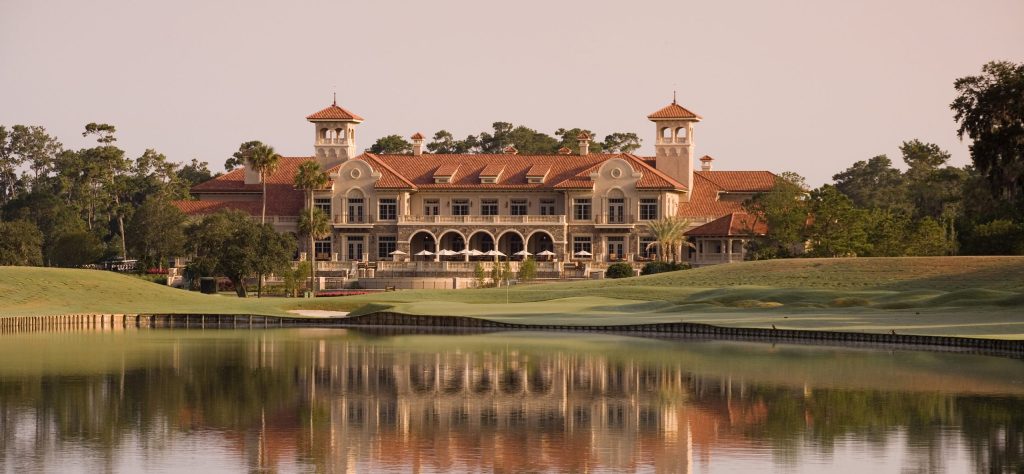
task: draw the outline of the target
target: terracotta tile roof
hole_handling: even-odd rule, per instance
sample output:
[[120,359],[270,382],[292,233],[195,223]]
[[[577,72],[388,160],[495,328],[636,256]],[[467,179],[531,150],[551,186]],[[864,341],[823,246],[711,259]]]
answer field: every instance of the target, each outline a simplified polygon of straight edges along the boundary
[[767,171],[696,171],[700,174],[720,187],[725,191],[730,192],[761,192],[771,190],[776,181],[776,175]]
[[461,165],[460,163],[442,163],[435,169],[434,173],[434,177],[454,177],[458,171]]
[[673,103],[653,113],[648,116],[649,119],[694,119],[699,120],[703,118],[676,103],[674,101]]
[[482,171],[480,172],[480,176],[491,177],[496,177],[501,175],[505,167],[504,163],[491,163],[484,167]]
[[716,218],[730,213],[743,211],[742,200],[719,200],[720,193],[736,192],[741,193],[752,193],[769,191],[774,186],[776,175],[767,171],[695,171],[689,201],[680,204],[677,216],[689,219],[700,218]]
[[531,177],[542,177],[548,174],[551,168],[550,164],[535,164],[530,166],[526,173],[526,176]]
[[416,132],[415,134],[410,137],[413,140],[422,140],[425,138],[420,132]]
[[363,121],[363,118],[333,103],[332,105],[306,117],[307,120],[340,120]]
[[[294,177],[299,166],[303,163],[312,159],[312,157],[281,157],[277,170],[267,178],[267,215],[297,216],[304,204],[304,196],[303,191],[294,188]],[[244,180],[245,168],[238,168],[221,176],[196,185],[191,188],[192,194],[200,195],[207,194],[258,194],[262,192],[262,184],[245,184]],[[229,204],[235,208],[241,208],[247,206],[240,204]],[[256,196],[257,206],[261,206],[261,200]],[[242,203],[248,201],[225,201],[227,202]],[[256,214],[261,211],[257,207]],[[210,206],[205,204],[201,206]]]
[[558,154],[563,155],[567,155],[572,153],[572,151],[570,148],[566,147],[562,146],[564,147],[559,148],[557,152]]
[[[261,200],[251,201],[204,200],[178,200],[171,203],[187,215],[202,215],[211,214],[226,209],[233,209],[243,211],[255,216],[261,215],[262,204]],[[270,214],[270,206],[268,201],[268,214]]]
[[[378,159],[376,155],[369,153],[365,153],[352,159],[368,162],[367,163],[382,175],[374,185],[374,189],[416,189],[415,185],[392,168]],[[341,164],[331,168],[330,172],[334,172]]]
[[587,133],[585,131],[580,133],[576,136],[577,140],[590,140],[591,136]]
[[[623,158],[644,174],[637,187],[648,189],[686,189],[683,185],[650,166],[646,161],[628,154],[555,155],[471,154],[467,155],[453,154],[428,154],[416,157],[405,155],[371,155],[419,189],[556,189],[575,188],[590,189],[593,184],[589,175],[610,158]],[[492,165],[505,167],[501,177],[496,183],[480,183],[480,177],[485,168]],[[459,171],[450,183],[434,183],[435,170],[441,170],[443,166],[445,170],[458,166]],[[545,183],[529,183],[526,176],[544,176],[546,171]]]
[[763,219],[756,219],[754,216],[742,211],[733,212],[700,226],[685,232],[685,235],[692,237],[721,237],[740,236],[763,235],[767,234],[767,225]]

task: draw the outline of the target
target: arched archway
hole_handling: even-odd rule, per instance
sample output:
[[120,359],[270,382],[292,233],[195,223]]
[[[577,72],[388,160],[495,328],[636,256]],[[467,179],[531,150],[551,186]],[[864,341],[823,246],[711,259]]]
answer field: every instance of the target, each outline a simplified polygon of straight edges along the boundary
[[527,250],[535,256],[544,251],[555,252],[554,239],[552,235],[548,232],[543,230],[536,230],[527,236]]
[[516,253],[525,249],[525,240],[522,235],[518,231],[509,229],[499,234],[497,241],[497,249],[505,254],[506,256],[511,257]]
[[495,240],[493,235],[486,231],[482,230],[478,230],[470,235],[468,240],[470,249],[485,252],[495,249]]
[[419,230],[412,234],[409,241],[411,255],[415,255],[421,251],[426,250],[432,253],[436,253],[437,249],[436,240],[431,232],[424,230]]
[[456,230],[446,230],[439,235],[437,239],[439,251],[441,249],[457,252],[463,250],[466,246],[466,240],[462,233]]
[[688,132],[686,127],[678,127],[675,131],[675,139],[676,143],[685,143],[687,139]]

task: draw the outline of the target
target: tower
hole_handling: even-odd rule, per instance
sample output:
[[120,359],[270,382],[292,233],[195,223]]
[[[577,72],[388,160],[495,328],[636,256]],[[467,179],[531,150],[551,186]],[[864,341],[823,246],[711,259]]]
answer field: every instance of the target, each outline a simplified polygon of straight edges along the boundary
[[674,96],[673,102],[667,106],[649,115],[648,119],[656,124],[656,168],[685,185],[689,193],[692,189],[694,165],[694,151],[693,132],[694,124],[702,120],[700,116],[677,104]]
[[337,105],[335,100],[332,105],[307,117],[307,120],[315,125],[315,158],[324,170],[354,157],[357,153],[355,138],[355,126],[363,121],[363,118]]

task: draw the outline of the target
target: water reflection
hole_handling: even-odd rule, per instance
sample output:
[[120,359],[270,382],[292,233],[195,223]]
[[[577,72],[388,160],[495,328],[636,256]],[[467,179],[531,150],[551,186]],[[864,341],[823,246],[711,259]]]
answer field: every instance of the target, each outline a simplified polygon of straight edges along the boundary
[[118,333],[17,334],[0,336],[0,471],[242,470],[273,471],[612,471],[705,472],[707,468],[862,471],[871,465],[883,471],[1013,472],[1024,467],[1024,363],[1018,360],[969,355],[706,342],[660,341],[601,335],[527,334],[380,336],[334,330],[212,331],[161,330]]

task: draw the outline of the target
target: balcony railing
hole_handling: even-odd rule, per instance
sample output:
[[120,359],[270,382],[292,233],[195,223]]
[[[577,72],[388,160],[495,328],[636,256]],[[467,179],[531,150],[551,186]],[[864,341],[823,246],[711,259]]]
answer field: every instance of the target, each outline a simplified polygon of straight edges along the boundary
[[346,143],[346,139],[342,138],[320,138],[317,142],[318,145],[342,145]]
[[509,224],[564,224],[566,220],[564,215],[461,215],[457,216],[447,215],[432,215],[430,216],[399,216],[398,220],[399,224]]
[[351,224],[355,225],[372,224],[373,220],[370,215],[364,214],[348,215],[350,214],[335,214],[333,217],[333,224]]
[[605,214],[596,216],[595,224],[602,225],[627,225],[634,224],[637,222],[634,215],[614,214],[615,215]]

